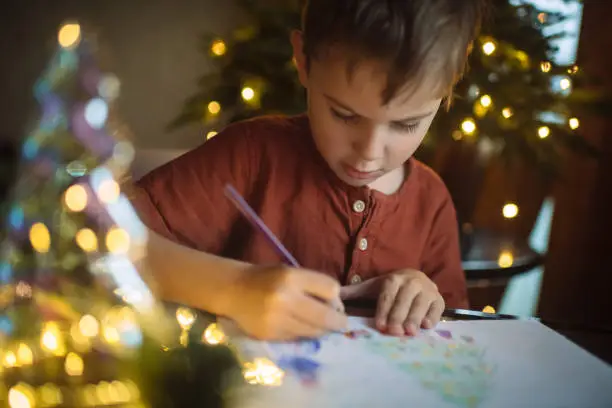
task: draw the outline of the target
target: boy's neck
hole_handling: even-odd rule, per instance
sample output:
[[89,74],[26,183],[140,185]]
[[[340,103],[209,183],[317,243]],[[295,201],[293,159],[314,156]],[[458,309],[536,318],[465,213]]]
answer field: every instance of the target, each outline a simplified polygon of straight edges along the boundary
[[407,165],[405,164],[398,168],[388,173],[387,173],[368,185],[368,187],[372,189],[380,192],[386,195],[390,195],[395,193],[399,190],[403,183],[407,175],[406,169]]

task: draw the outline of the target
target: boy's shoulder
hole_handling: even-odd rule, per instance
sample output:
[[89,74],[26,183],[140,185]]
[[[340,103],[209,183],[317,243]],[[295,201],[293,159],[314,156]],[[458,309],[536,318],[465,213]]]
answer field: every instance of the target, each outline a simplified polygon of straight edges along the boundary
[[247,137],[253,142],[259,144],[265,144],[270,143],[275,145],[283,141],[293,141],[300,138],[299,136],[307,135],[310,130],[309,123],[307,115],[286,116],[284,115],[264,115],[235,122],[227,126],[223,133],[239,134],[242,136]]
[[418,186],[419,197],[429,205],[440,205],[448,200],[452,200],[446,185],[442,178],[430,167],[422,162],[414,158],[410,158],[412,164],[410,177],[412,177],[414,184]]

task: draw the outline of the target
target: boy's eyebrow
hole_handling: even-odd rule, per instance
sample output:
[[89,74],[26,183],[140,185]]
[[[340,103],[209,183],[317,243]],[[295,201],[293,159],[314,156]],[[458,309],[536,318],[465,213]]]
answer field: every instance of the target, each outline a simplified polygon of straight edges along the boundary
[[[433,111],[422,114],[416,115],[393,121],[395,123],[415,122],[431,115],[435,112]],[[362,116],[357,113],[351,108],[339,101],[335,98],[327,94],[323,94],[324,97],[335,104],[339,107],[349,112],[358,116]]]

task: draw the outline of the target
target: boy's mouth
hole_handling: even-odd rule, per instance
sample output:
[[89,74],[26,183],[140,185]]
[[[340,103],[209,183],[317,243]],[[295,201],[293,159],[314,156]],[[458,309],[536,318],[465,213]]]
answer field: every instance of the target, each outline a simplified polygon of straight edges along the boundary
[[350,177],[357,180],[371,180],[375,179],[381,175],[381,170],[378,170],[366,172],[361,171],[349,165],[342,163],[342,167],[345,173]]

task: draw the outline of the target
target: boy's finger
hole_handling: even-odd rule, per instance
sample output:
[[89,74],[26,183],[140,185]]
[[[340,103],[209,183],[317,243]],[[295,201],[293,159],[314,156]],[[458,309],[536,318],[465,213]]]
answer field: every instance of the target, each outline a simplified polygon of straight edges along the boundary
[[329,276],[322,273],[312,271],[303,269],[297,269],[289,276],[293,283],[302,291],[316,297],[327,301],[331,301],[339,297],[340,290],[340,286],[338,282]]
[[387,331],[387,322],[389,313],[394,303],[397,294],[400,288],[399,282],[393,279],[385,279],[382,284],[381,291],[378,299],[375,320],[377,328],[381,331]]
[[430,295],[422,292],[416,296],[413,301],[404,323],[404,327],[407,334],[412,335],[416,335],[423,322],[424,319],[433,301]]
[[404,285],[399,290],[396,296],[395,301],[389,313],[387,321],[389,333],[395,335],[402,335],[405,333],[404,324],[411,309],[414,301],[418,295],[420,290],[420,287],[416,285]]
[[345,329],[348,323],[346,315],[338,310],[329,303],[325,303],[304,294],[298,292],[290,304],[290,313],[292,317],[302,321],[307,324],[322,330],[331,331],[339,331]]
[[431,304],[427,313],[424,320],[424,324],[426,329],[430,329],[435,327],[438,323],[444,311],[445,307],[445,302],[441,296]]

